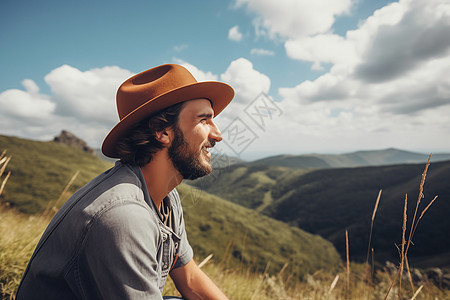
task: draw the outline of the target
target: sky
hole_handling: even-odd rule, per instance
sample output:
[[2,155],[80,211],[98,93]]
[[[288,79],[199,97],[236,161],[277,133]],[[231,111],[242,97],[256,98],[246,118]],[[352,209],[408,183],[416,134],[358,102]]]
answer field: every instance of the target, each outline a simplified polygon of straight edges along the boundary
[[214,80],[229,83],[237,94],[231,104],[215,119],[222,131],[224,141],[216,146],[217,154],[233,155],[248,160],[279,154],[340,153],[362,150],[394,148],[425,153],[450,152],[450,0],[444,0],[280,0],[124,1],[106,0],[88,1],[43,1],[1,0],[0,5],[0,134],[45,141],[51,140],[64,129],[82,138],[93,148],[100,148],[104,137],[118,121],[115,103],[115,94],[120,84],[132,75],[164,63],[177,63],[187,67],[198,81]]

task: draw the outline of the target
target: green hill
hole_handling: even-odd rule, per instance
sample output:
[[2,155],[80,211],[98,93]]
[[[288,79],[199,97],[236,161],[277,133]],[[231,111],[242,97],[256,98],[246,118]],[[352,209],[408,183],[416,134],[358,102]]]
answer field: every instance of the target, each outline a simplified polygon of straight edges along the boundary
[[237,266],[241,264],[254,266],[258,271],[263,271],[270,261],[270,273],[277,272],[287,263],[289,274],[298,277],[322,269],[331,269],[337,267],[340,261],[339,255],[330,242],[322,238],[268,217],[251,210],[196,189],[187,185],[181,185],[178,189],[182,198],[188,235],[197,257],[205,257],[211,253],[222,262]]
[[[332,242],[344,258],[345,251],[345,230],[349,229],[350,239],[350,252],[354,260],[365,260],[371,218],[378,191],[383,188],[381,200],[374,224],[373,243],[376,260],[382,263],[386,260],[398,261],[396,244],[401,243],[402,213],[405,195],[408,194],[410,213],[416,203],[420,180],[425,164],[412,164],[372,167],[324,169],[319,170],[309,169],[293,169],[282,167],[244,164],[217,171],[214,175],[192,183],[207,191],[244,206],[249,207],[312,233],[319,234]],[[410,262],[423,266],[450,266],[450,242],[447,237],[450,226],[448,215],[450,211],[450,162],[432,162],[429,169],[424,191],[425,197],[422,202],[420,212],[435,195],[439,195],[438,199],[421,220],[410,253]],[[411,214],[407,220],[413,219]]]
[[[178,189],[182,197],[188,234],[198,260],[212,253],[215,260],[232,267],[251,266],[262,272],[270,261],[270,271],[277,272],[288,262],[288,269],[293,276],[299,277],[320,269],[331,269],[337,267],[341,260],[333,245],[324,239],[258,213],[186,185],[182,184]],[[100,173],[112,166],[111,162],[105,162],[99,158],[54,142],[39,142],[4,136],[0,136],[0,150],[7,149],[13,157],[7,168],[12,174],[0,199],[4,203],[8,203],[25,213],[40,213],[51,203],[57,199],[72,175],[79,169],[80,173],[71,190],[78,188]]]
[[80,172],[69,191],[73,192],[88,182],[101,172],[105,171],[111,167],[112,163],[104,161],[95,156],[59,143],[53,142],[41,142],[0,135],[0,151],[7,150],[7,155],[12,155],[12,159],[8,165],[8,169],[11,170],[11,175],[5,188],[4,194],[1,196],[0,201],[5,202],[25,213],[39,213],[46,209],[51,201],[56,201],[73,175],[78,171]]

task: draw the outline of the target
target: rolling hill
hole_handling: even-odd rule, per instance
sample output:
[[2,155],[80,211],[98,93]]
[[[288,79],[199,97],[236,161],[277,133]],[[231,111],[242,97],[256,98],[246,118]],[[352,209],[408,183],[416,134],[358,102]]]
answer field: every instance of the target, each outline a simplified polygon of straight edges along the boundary
[[111,167],[112,163],[103,161],[96,156],[88,154],[80,150],[55,142],[39,142],[7,136],[0,135],[0,151],[6,150],[8,155],[12,155],[12,159],[8,165],[8,169],[11,170],[11,175],[1,199],[2,202],[7,202],[10,206],[17,207],[21,212],[30,213],[36,213],[41,212],[49,206],[49,201],[56,201],[67,184],[76,171],[80,171],[74,182],[70,191],[73,192],[77,189],[96,176],[99,172],[103,172]]
[[[240,267],[244,266],[263,271],[270,261],[270,272],[278,272],[286,263],[291,274],[298,277],[323,269],[332,269],[338,266],[341,261],[339,255],[333,245],[321,237],[302,230],[227,201],[182,183],[178,189],[182,198],[187,230],[192,245],[199,260],[210,254],[214,254],[214,259],[228,266]],[[83,185],[99,173],[109,168],[112,164],[102,160],[98,157],[54,142],[39,142],[4,136],[0,136],[0,150],[6,149],[13,158],[7,168],[12,174],[0,199],[1,204],[7,203],[25,214],[40,213],[56,200],[74,172],[80,169],[80,174],[77,178],[71,191]]]
[[[298,169],[276,166],[268,166],[251,163],[231,166],[227,169],[217,170],[211,175],[192,184],[209,192],[277,219],[324,237],[334,244],[343,257],[345,253],[345,230],[349,229],[351,257],[356,260],[365,260],[371,217],[379,189],[383,191],[374,226],[373,245],[376,260],[383,264],[385,260],[398,261],[397,246],[401,241],[402,216],[405,194],[408,195],[410,211],[408,221],[412,219],[412,211],[417,199],[420,180],[425,164],[408,164],[372,167],[335,168],[327,169]],[[433,158],[428,173],[424,191],[425,197],[422,201],[419,213],[435,195],[440,196],[423,217],[415,234],[414,245],[410,250],[410,262],[420,266],[450,266],[450,243],[448,239],[450,204],[450,161],[433,162]]]

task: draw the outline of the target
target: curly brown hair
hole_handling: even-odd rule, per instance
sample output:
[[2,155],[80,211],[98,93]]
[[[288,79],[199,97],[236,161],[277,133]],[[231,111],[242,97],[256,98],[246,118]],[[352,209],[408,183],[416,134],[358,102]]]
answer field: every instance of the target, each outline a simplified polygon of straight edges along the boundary
[[171,106],[141,121],[129,130],[129,134],[120,141],[117,146],[118,152],[121,162],[133,165],[143,166],[149,163],[155,153],[165,147],[162,143],[156,139],[156,133],[169,127],[176,125],[180,111],[183,108],[184,102],[182,102]]

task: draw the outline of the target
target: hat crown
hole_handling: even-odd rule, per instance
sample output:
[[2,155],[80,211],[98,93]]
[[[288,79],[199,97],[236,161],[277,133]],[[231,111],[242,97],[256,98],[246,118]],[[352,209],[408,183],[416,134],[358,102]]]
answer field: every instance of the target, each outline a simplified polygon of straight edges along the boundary
[[184,86],[192,84],[197,82],[190,72],[185,68],[179,65],[171,64],[168,64],[156,67],[138,74],[125,81],[118,89],[116,99],[119,118],[121,120],[128,115],[143,105],[164,94]]

